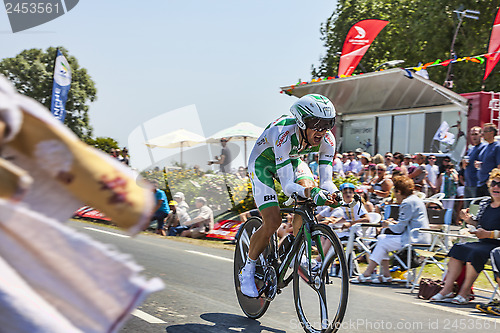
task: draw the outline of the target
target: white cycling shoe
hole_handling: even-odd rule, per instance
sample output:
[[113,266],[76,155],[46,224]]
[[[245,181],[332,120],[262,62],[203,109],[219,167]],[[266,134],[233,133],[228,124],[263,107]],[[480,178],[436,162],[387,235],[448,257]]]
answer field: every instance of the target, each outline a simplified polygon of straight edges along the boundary
[[239,274],[238,276],[239,278],[241,291],[244,295],[248,297],[255,298],[259,296],[258,290],[256,286],[254,277],[254,273],[250,272],[248,272],[244,269],[242,269]]

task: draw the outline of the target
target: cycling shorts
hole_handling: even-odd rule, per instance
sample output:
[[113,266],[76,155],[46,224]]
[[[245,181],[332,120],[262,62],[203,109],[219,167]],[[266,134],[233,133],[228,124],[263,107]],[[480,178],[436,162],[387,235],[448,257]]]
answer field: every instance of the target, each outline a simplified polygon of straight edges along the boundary
[[[248,170],[252,184],[252,190],[254,199],[257,206],[260,211],[265,208],[272,206],[279,206],[278,201],[278,196],[276,192],[274,180],[279,180],[277,177],[275,161],[271,161],[263,156],[259,156],[256,160],[249,163]],[[297,183],[301,180],[306,179],[314,180],[313,174],[307,164],[299,158],[291,160],[293,172],[289,177],[293,177],[295,183]]]

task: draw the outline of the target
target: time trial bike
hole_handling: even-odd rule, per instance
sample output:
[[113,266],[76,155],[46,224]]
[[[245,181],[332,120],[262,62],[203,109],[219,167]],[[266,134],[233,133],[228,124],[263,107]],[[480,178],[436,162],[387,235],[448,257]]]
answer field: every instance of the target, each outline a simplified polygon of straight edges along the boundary
[[[282,241],[280,245],[275,234],[269,244],[257,260],[255,280],[259,293],[258,298],[250,298],[241,293],[238,275],[245,264],[248,252],[251,236],[262,225],[262,220],[257,217],[252,217],[245,222],[237,236],[234,260],[234,279],[237,297],[241,308],[247,317],[256,319],[264,315],[271,302],[289,283],[293,281],[293,295],[296,311],[302,327],[306,332],[336,332],[339,328],[345,314],[348,298],[349,277],[345,253],[341,242],[331,228],[323,224],[319,224],[314,214],[315,205],[312,199],[297,200],[298,196],[294,194],[284,205],[296,204],[291,208],[280,208],[281,213],[288,213],[299,214],[302,218],[303,222],[299,231],[291,242]],[[333,264],[338,273],[336,278],[330,277],[329,271]],[[341,203],[341,205],[352,207],[352,204]],[[321,265],[315,265],[316,261],[321,261]]]

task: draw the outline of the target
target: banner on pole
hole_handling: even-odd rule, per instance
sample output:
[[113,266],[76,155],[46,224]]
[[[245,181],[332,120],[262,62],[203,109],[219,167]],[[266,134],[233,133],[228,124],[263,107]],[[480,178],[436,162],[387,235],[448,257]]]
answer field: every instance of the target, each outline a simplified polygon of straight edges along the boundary
[[338,75],[351,75],[370,46],[373,41],[379,33],[389,22],[389,21],[374,19],[370,19],[368,20],[363,20],[358,22],[352,26],[347,35],[343,47],[339,63]]
[[500,9],[499,9],[495,18],[492,30],[488,49],[488,53],[493,53],[487,60],[485,73],[483,79],[484,81],[488,77],[491,72],[500,59],[500,53],[497,52],[500,50]]
[[57,54],[55,62],[54,73],[53,88],[51,102],[51,111],[54,116],[63,123],[66,115],[65,105],[68,97],[68,93],[70,88],[71,82],[71,69],[67,60],[64,56],[60,50],[57,50]]
[[449,124],[445,121],[443,121],[443,122],[438,129],[433,139],[447,144],[452,145],[455,141],[455,136],[454,134],[449,132]]

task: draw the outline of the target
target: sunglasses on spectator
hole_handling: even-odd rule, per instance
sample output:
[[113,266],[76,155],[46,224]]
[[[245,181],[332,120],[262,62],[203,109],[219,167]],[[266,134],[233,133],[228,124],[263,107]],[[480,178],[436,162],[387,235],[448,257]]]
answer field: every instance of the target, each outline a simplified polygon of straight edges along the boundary
[[498,181],[496,181],[492,180],[490,186],[492,188],[496,186],[500,186],[500,182]]
[[427,159],[432,160],[436,160],[436,158],[434,157],[430,157]]

